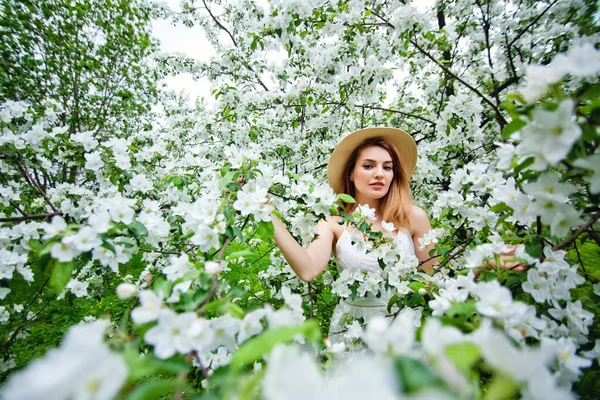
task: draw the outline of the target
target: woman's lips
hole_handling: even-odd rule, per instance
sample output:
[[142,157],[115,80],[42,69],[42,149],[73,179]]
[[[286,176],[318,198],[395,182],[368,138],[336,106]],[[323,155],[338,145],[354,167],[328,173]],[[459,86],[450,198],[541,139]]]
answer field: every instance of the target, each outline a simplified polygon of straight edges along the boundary
[[371,186],[375,188],[383,188],[385,186],[384,183],[381,183],[377,182],[379,183],[374,183],[369,186]]

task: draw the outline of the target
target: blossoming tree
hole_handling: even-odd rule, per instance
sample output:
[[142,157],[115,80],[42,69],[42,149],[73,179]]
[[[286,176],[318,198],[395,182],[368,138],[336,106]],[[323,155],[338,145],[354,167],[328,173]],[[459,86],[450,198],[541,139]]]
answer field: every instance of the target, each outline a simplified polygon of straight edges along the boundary
[[[374,392],[381,398],[570,398],[594,395],[600,349],[598,328],[592,324],[600,291],[598,266],[600,169],[600,97],[597,5],[592,1],[439,1],[425,11],[408,2],[342,1],[184,1],[181,13],[145,1],[49,1],[27,3],[10,1],[2,8],[0,139],[0,314],[4,398],[153,398],[171,393],[180,398],[363,398]],[[355,246],[379,255],[381,273],[337,273],[334,264],[319,279],[306,285],[296,277],[272,244],[271,205],[263,205],[268,195],[293,234],[305,245],[314,237],[316,220],[339,212],[340,201],[354,201],[325,187],[324,165],[343,133],[374,125],[398,126],[413,134],[420,154],[413,182],[414,199],[428,211],[435,228],[424,237],[423,246],[434,244],[439,261],[432,275],[419,273],[417,260],[404,255],[382,234],[370,231],[368,207],[340,217],[365,232],[371,241],[356,240]],[[336,299],[374,294],[393,289],[389,317],[369,323],[348,318],[340,343],[323,342],[319,322]],[[159,53],[148,32],[153,16],[203,29],[218,53],[205,64],[180,55]],[[56,348],[18,360],[14,352],[52,311],[66,308],[89,303],[92,317],[69,328]],[[212,80],[214,101],[188,106],[181,94],[165,92],[154,83],[164,76],[186,72]],[[258,274],[268,299],[257,307],[239,307],[261,297],[230,277],[233,271],[248,270],[257,259],[269,260]],[[512,251],[516,271],[500,267],[500,254]],[[102,303],[122,301],[121,313],[105,316]],[[334,297],[326,305],[321,295],[327,286]]]

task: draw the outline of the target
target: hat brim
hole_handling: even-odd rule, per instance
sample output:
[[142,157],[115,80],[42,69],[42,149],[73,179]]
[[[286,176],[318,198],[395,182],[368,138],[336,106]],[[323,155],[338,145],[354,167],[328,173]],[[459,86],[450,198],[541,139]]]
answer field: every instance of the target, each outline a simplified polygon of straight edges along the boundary
[[328,181],[335,193],[342,193],[344,188],[343,179],[343,174],[348,160],[354,149],[366,140],[371,138],[380,137],[391,143],[397,150],[402,160],[409,181],[415,169],[417,160],[417,148],[414,139],[406,132],[398,128],[380,127],[371,127],[352,132],[341,141],[334,150],[329,159],[328,166]]

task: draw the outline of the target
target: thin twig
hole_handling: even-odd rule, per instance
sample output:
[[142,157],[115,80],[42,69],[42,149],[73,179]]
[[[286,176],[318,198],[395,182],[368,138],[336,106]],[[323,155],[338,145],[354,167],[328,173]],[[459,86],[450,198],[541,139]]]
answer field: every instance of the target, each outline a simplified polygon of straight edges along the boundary
[[59,211],[53,204],[47,196],[44,190],[39,186],[37,184],[33,179],[29,173],[28,173],[25,165],[21,162],[18,166],[18,168],[23,175],[25,176],[27,181],[43,196],[46,201],[50,206],[55,213],[59,213]]
[[[234,37],[230,31],[222,24],[220,22],[212,13],[208,6],[207,5],[205,0],[202,0],[203,3],[210,16],[217,26],[228,34],[232,41],[235,47],[237,48],[239,47]],[[245,65],[255,76],[255,77],[260,85],[266,90],[264,91],[270,91],[262,81],[256,72],[251,68],[249,64],[245,64]]]
[[16,338],[18,334],[28,326],[31,322],[37,318],[37,317],[57,296],[55,293],[38,312],[33,315],[31,319],[26,319],[23,325],[16,329],[9,339],[1,346],[0,345],[0,350],[2,354],[6,354],[12,343]]
[[171,255],[176,255],[180,256],[181,254],[181,252],[166,251],[150,249],[138,248],[140,251],[144,252],[153,253],[157,253]]
[[355,107],[367,108],[368,109],[385,111],[389,112],[396,113],[415,118],[419,119],[433,125],[436,125],[436,123],[424,117],[414,114],[399,110],[373,106],[361,105],[355,105]]
[[[489,99],[485,96],[477,89],[462,79],[456,74],[451,71],[425,50],[414,40],[409,41],[423,54],[437,65],[445,72],[474,92],[493,108],[501,124],[501,125],[505,125],[506,121],[497,106]],[[387,26],[393,29],[396,29],[394,25],[379,15],[372,11],[371,13],[386,23]]]
[[28,214],[23,211],[15,202],[12,201],[8,202],[24,216],[28,216]]
[[509,46],[512,46],[515,42],[517,40],[532,26],[536,23],[537,23],[540,18],[553,6],[559,1],[557,0],[553,2],[535,18],[517,34],[509,44]]
[[432,61],[445,72],[461,83],[472,91],[476,94],[493,109],[501,125],[504,126],[506,122],[499,109],[488,97],[484,95],[476,88],[461,78],[456,74],[447,68],[418,44],[414,39],[409,42],[414,45],[419,51]]

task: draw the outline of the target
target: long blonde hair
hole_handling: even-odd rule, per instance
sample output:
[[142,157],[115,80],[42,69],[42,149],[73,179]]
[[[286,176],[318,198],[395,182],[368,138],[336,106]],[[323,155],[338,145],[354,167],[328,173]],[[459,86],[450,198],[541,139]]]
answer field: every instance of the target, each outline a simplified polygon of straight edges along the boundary
[[[351,179],[351,174],[355,167],[361,152],[368,147],[379,147],[385,149],[390,155],[392,159],[394,176],[387,193],[381,199],[379,212],[383,221],[392,222],[397,228],[404,228],[410,231],[411,225],[410,221],[411,213],[411,201],[412,197],[406,172],[405,165],[399,153],[395,147],[385,139],[378,137],[367,139],[354,149],[345,166],[343,175],[344,193],[354,197],[356,196],[355,186]],[[349,214],[353,212],[357,205],[352,203],[345,203],[345,209]]]

